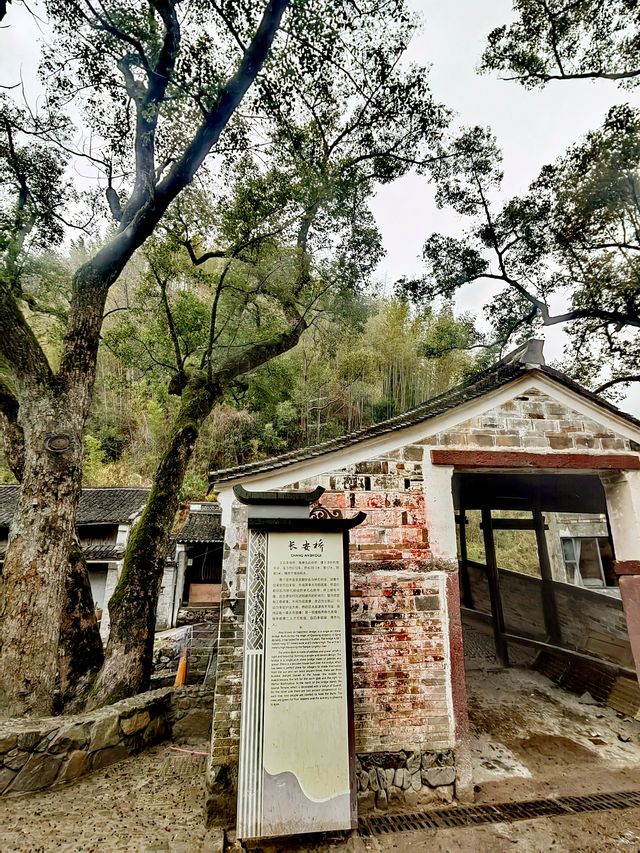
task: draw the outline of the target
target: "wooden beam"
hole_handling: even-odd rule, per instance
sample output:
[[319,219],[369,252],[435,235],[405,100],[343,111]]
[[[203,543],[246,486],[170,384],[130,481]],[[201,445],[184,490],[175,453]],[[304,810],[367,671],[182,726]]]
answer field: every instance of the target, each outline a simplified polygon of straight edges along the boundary
[[[617,664],[577,650],[559,646],[555,646],[550,643],[523,636],[507,633],[504,638],[510,643],[532,647],[549,652],[562,654],[594,663],[615,671],[620,674],[636,678],[636,671]],[[492,621],[492,617],[480,611],[462,607],[463,621],[487,624]]]
[[508,648],[505,638],[505,630],[504,617],[500,592],[499,578],[492,525],[491,510],[484,507],[481,511],[487,573],[491,606],[496,654],[499,661],[505,667],[509,666]]
[[532,519],[493,518],[492,519],[492,528],[495,530],[536,530],[536,522]]
[[468,557],[466,535],[467,534],[466,527],[467,521],[464,507],[460,507],[460,512],[458,526],[459,534],[460,552],[459,567],[461,584],[462,602],[465,606],[472,608],[474,605],[470,581],[468,573]]
[[523,637],[518,635],[506,634],[505,639],[513,643],[529,646],[550,652],[564,654],[568,656],[587,661],[615,671],[626,676],[637,678],[636,671],[620,665],[577,650],[551,644],[531,638]]
[[640,456],[620,453],[576,453],[556,452],[536,453],[515,451],[447,450],[431,450],[432,464],[451,465],[462,468],[528,468],[574,470],[640,470]]
[[616,576],[629,575],[640,575],[640,561],[636,560],[629,560],[625,561],[614,561],[613,566]]
[[545,526],[544,517],[539,509],[534,509],[533,513],[540,570],[542,583],[541,588],[545,629],[552,643],[561,644],[561,630],[555,595],[551,565],[549,557],[545,533]]

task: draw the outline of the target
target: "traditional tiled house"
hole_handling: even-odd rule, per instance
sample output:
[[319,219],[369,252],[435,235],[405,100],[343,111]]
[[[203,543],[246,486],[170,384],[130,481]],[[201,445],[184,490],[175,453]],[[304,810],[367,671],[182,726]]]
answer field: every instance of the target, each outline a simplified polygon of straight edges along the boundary
[[[132,527],[142,512],[149,493],[149,488],[112,487],[108,488],[83,488],[77,515],[77,531],[86,558],[94,602],[99,612],[101,634],[105,640],[109,630],[107,603],[114,590],[121,570],[125,547]],[[6,548],[10,524],[18,497],[18,486],[8,485],[0,487],[0,569]]]
[[[254,464],[212,473],[211,481],[221,506],[225,537],[221,597],[222,609],[209,783],[211,813],[214,819],[231,820],[235,806],[233,795],[238,762],[247,538],[247,508],[234,497],[234,485],[257,491],[325,489],[320,505],[345,517],[366,511],[367,522],[351,531],[351,596],[355,726],[359,797],[382,808],[394,800],[427,802],[452,796],[469,797],[472,789],[461,622],[460,590],[468,607],[482,594],[489,604],[499,656],[506,658],[511,641],[572,646],[561,634],[566,630],[545,544],[546,513],[584,513],[605,515],[636,665],[640,657],[640,423],[543,363],[541,342],[532,341],[469,382],[402,415],[350,435]],[[492,531],[510,526],[534,531],[539,552],[540,576],[529,580],[527,615],[535,631],[505,622]],[[472,509],[482,513],[487,565],[475,576],[465,557],[465,514]],[[518,519],[503,517],[518,509]]]
[[[219,507],[211,502],[192,504],[179,531],[174,538],[175,558],[167,560],[158,603],[157,630],[175,626],[181,606],[194,610],[185,621],[198,621],[198,614],[207,609],[207,605],[219,605],[222,538]],[[83,489],[77,513],[77,531],[86,557],[94,602],[99,613],[101,634],[105,642],[109,632],[108,602],[115,589],[121,571],[125,548],[132,528],[141,515],[149,494],[149,488],[107,487]],[[10,525],[18,497],[18,485],[0,485],[0,573],[7,544]]]
[[166,562],[157,611],[156,626],[158,630],[186,622],[218,620],[221,583],[223,532],[220,522],[221,510],[215,502],[191,503],[187,516],[174,536],[175,548],[175,558]]

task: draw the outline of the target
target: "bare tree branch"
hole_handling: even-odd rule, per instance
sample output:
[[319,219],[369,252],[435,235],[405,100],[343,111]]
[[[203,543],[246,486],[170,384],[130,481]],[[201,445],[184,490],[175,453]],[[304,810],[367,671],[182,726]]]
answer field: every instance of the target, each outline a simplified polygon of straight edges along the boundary
[[640,374],[631,374],[629,375],[624,375],[608,381],[604,383],[595,389],[593,393],[599,394],[618,384],[636,382],[640,381]]

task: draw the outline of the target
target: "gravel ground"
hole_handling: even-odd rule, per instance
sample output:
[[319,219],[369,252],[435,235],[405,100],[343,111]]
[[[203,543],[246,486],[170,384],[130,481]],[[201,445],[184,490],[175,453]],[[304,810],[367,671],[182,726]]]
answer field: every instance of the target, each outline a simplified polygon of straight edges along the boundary
[[[74,784],[45,792],[6,798],[0,801],[0,850],[4,853],[11,851],[82,853],[90,851],[115,852],[169,851],[176,853],[199,851],[205,835],[203,819],[205,757],[171,750],[165,744],[85,778]],[[188,749],[205,753],[209,744],[204,742]]]

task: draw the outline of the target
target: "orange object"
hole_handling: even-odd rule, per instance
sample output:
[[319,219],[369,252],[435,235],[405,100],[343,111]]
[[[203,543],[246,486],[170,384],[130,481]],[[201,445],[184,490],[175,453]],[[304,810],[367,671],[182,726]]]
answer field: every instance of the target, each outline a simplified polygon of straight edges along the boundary
[[187,652],[186,647],[182,653],[179,663],[174,684],[176,687],[185,685],[187,677]]

